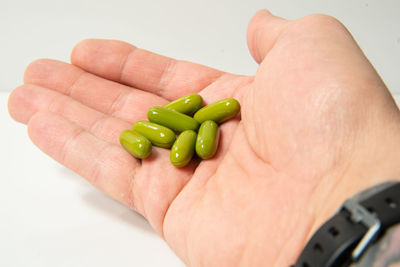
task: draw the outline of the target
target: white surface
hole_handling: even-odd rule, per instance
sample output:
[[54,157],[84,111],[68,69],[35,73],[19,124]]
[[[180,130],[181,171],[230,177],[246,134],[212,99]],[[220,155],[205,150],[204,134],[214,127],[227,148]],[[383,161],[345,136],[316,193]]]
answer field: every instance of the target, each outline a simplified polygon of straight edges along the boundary
[[[37,58],[44,57],[68,60],[70,50],[76,42],[87,37],[122,39],[144,48],[170,56],[197,62],[235,73],[253,74],[256,67],[247,50],[245,36],[247,24],[253,13],[261,8],[268,8],[274,13],[290,19],[298,18],[311,13],[326,13],[337,17],[344,22],[353,34],[392,92],[400,92],[400,31],[400,0],[377,1],[345,0],[329,1],[251,0],[245,1],[223,0],[184,1],[170,0],[166,1],[122,0],[105,1],[93,0],[45,1],[37,0],[33,1],[1,0],[0,5],[0,59],[0,91],[9,91],[21,83],[22,72],[28,63]],[[172,253],[167,246],[153,231],[143,218],[100,193],[76,175],[56,163],[32,145],[27,136],[25,127],[12,121],[6,111],[7,92],[0,94],[0,120],[2,127],[0,143],[0,159],[2,170],[0,181],[0,267],[30,266],[51,267],[58,266],[97,267],[142,266],[146,267],[183,265]]]
[[375,1],[361,0],[337,0],[333,1],[313,0],[294,1],[290,0],[204,0],[200,1],[180,0],[139,0],[13,0],[0,0],[0,59],[0,90],[11,90],[20,83],[23,71],[27,64],[36,58],[45,57],[63,60],[68,60],[71,49],[78,41],[90,37],[120,39],[150,50],[170,56],[197,62],[232,72],[246,74],[253,74],[256,67],[247,50],[245,37],[247,24],[253,13],[262,8],[267,8],[276,14],[290,19],[294,19],[313,13],[326,13],[339,18],[351,31],[392,92],[400,93],[400,76],[398,72],[400,68],[400,0]]

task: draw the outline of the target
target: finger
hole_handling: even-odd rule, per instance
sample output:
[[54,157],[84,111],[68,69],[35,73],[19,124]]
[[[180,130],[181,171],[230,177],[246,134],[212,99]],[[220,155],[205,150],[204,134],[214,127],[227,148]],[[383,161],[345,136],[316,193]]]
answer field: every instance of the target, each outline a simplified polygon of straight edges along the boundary
[[73,65],[54,60],[42,59],[33,62],[27,67],[24,77],[24,82],[30,84],[34,84],[54,90],[71,97],[76,100],[89,107],[105,114],[113,116],[132,123],[139,119],[145,119],[148,109],[153,106],[159,106],[165,104],[166,100],[153,94],[136,89],[107,80],[86,72]]
[[206,87],[224,74],[223,72],[201,65],[189,62],[177,60],[156,54],[133,46],[125,42],[110,40],[89,39],[80,42],[75,47],[71,55],[71,62],[75,65],[89,72],[108,79],[154,93],[167,99],[174,99],[189,93],[195,93]]
[[132,157],[120,147],[106,142],[98,138],[66,119],[54,114],[42,112],[37,112],[30,120],[28,126],[28,133],[34,144],[38,146],[41,150],[62,164],[71,169],[88,180],[92,184],[107,194],[128,206],[133,207],[133,202],[131,192],[131,186],[135,171],[139,168],[139,161]]
[[152,155],[141,163],[119,146],[103,141],[72,122],[56,114],[45,112],[37,112],[28,122],[28,133],[34,144],[57,161],[85,178],[91,183],[102,191],[145,216],[158,233],[162,235],[162,227],[164,218],[169,206],[189,180],[196,166],[196,162],[192,162],[188,167],[178,169],[169,162],[169,151],[161,148],[153,148]]
[[272,15],[269,11],[265,10],[260,10],[253,16],[249,23],[247,33],[247,41],[250,52],[257,63],[261,63],[261,62],[272,48],[280,35],[287,25],[288,21],[282,18]]
[[29,85],[23,85],[15,89],[11,94],[8,101],[9,113],[16,120],[26,124],[34,114],[40,111],[55,113],[82,127],[83,129],[104,140],[115,144],[119,144],[119,136],[120,132],[131,127],[131,123],[119,119],[102,113],[92,109],[78,102],[67,96],[43,87],[27,84]]

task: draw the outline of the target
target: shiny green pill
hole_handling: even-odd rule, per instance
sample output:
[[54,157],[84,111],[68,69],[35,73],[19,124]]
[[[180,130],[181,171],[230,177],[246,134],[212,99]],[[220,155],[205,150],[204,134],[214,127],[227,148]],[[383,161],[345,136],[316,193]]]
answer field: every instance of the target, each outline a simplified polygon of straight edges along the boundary
[[170,148],[173,144],[176,138],[176,136],[174,132],[170,129],[158,124],[146,121],[138,121],[133,125],[132,129],[145,137],[154,145],[165,148]]
[[163,106],[165,108],[171,109],[181,113],[183,113],[187,115],[191,115],[201,108],[202,106],[202,99],[200,95],[196,94],[190,94],[175,100]]
[[191,130],[186,130],[181,133],[176,140],[171,149],[170,156],[170,160],[173,165],[179,167],[183,167],[187,165],[190,161],[194,153],[195,149],[195,148],[197,133]]
[[134,156],[139,159],[143,159],[147,157],[151,154],[152,149],[152,145],[150,141],[148,139],[136,132],[131,130],[125,130],[121,132],[120,137],[120,142],[123,147]]
[[148,116],[149,121],[162,125],[171,129],[177,132],[182,132],[186,130],[197,130],[199,126],[199,123],[191,117],[182,113],[169,109],[162,107],[152,107],[148,112],[147,116]]
[[198,156],[203,159],[208,159],[214,156],[217,150],[218,145],[219,141],[219,131],[217,123],[213,121],[209,120],[207,120],[201,124],[197,137],[195,150]]
[[221,123],[232,118],[236,116],[240,110],[240,105],[238,101],[232,98],[227,98],[213,103],[202,108],[195,113],[193,118],[200,123],[202,123],[207,120],[211,120],[216,122]]

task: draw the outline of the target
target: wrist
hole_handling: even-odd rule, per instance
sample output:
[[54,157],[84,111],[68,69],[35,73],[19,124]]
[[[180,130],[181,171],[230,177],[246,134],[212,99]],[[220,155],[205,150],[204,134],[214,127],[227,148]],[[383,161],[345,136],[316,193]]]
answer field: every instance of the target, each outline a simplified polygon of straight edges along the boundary
[[400,181],[400,120],[395,131],[391,131],[390,135],[383,133],[375,138],[373,143],[370,138],[364,146],[360,147],[352,153],[352,156],[344,170],[336,172],[336,177],[328,177],[321,182],[315,192],[314,199],[320,201],[313,201],[316,203],[315,214],[315,221],[310,230],[309,237],[329,218],[338,210],[346,199],[350,198],[364,190],[387,181]]
[[345,201],[342,207],[326,222],[316,232],[309,241],[294,265],[295,267],[306,266],[314,267],[321,266],[348,266],[352,263],[358,263],[378,240],[393,226],[400,223],[400,206],[396,203],[400,203],[400,182],[389,181],[370,188]]
[[[375,165],[371,162],[363,165],[357,169],[345,175],[335,188],[333,189],[331,194],[328,194],[328,198],[326,202],[326,207],[324,210],[321,206],[320,216],[316,217],[317,219],[311,230],[313,232],[328,219],[341,207],[345,200],[353,197],[363,191],[367,189],[389,181],[400,181],[400,157],[390,157],[390,160],[383,162],[375,161]],[[373,167],[367,167],[373,165]]]
[[[353,145],[348,157],[339,158],[341,162],[329,170],[329,174],[323,175],[316,180],[302,181],[295,185],[295,189],[288,198],[296,200],[292,204],[299,207],[295,209],[299,214],[292,214],[290,222],[284,223],[285,227],[279,228],[285,232],[275,231],[269,228],[264,232],[276,232],[276,236],[286,240],[274,257],[273,263],[266,260],[273,257],[267,257],[265,247],[261,246],[256,249],[252,246],[246,251],[252,251],[252,257],[243,257],[240,266],[261,266],[264,259],[272,266],[288,266],[294,263],[310,238],[328,219],[336,213],[343,204],[345,200],[352,197],[366,189],[387,181],[400,181],[400,121],[397,121],[398,126],[388,127],[389,123],[377,131],[371,131],[363,134]],[[259,233],[250,239],[259,244],[268,244],[269,240]],[[292,226],[291,222],[295,222],[294,231],[289,231]],[[255,265],[256,258],[260,260]]]
[[[324,178],[318,186],[313,197],[313,203],[317,203],[314,210],[315,220],[310,228],[305,243],[307,243],[310,238],[319,228],[341,208],[345,200],[351,198],[365,190],[388,181],[400,181],[400,134],[399,130],[389,138],[384,138],[380,139],[380,143],[376,142],[357,150],[353,153],[351,161],[342,176],[337,176],[337,178],[331,177],[327,179]],[[300,254],[301,250],[297,252]]]

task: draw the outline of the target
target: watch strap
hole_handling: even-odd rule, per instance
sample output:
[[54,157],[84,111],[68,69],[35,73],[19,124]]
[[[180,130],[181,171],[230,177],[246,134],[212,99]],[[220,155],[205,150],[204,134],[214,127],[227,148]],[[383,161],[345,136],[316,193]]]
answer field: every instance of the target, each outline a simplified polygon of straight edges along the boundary
[[350,199],[345,202],[341,209],[316,232],[310,240],[296,262],[295,267],[332,267],[347,266],[352,262],[356,262],[367,248],[372,243],[387,229],[391,226],[400,222],[400,182],[395,184],[379,192],[360,202]]

